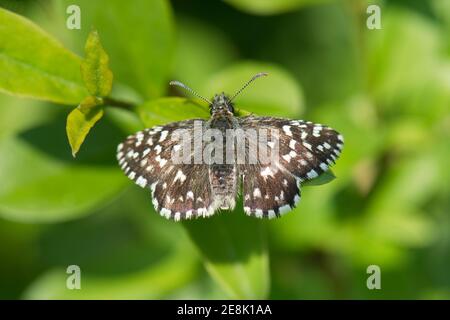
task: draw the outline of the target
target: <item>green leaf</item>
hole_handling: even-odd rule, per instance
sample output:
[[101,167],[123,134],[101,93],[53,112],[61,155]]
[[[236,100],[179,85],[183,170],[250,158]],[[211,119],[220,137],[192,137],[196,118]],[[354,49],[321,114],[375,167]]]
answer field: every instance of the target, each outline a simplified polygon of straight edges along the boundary
[[57,41],[33,23],[25,18],[0,8],[0,19],[1,23],[0,32],[0,90],[7,93],[65,104],[78,104],[87,94],[80,76],[80,58],[66,49]]
[[104,113],[103,108],[99,104],[98,99],[95,97],[89,96],[76,108],[69,114],[67,118],[66,129],[67,136],[72,150],[72,155],[75,157],[86,137],[91,129],[102,117]]
[[16,97],[0,93],[0,139],[6,136],[11,135],[24,130],[42,122],[51,119],[56,113],[60,111],[59,109],[48,103],[39,100],[19,99]]
[[323,2],[327,0],[224,0],[228,3],[236,8],[248,13],[260,15],[266,15],[277,14],[290,11],[295,10],[301,7],[312,4],[318,4]]
[[191,281],[196,268],[195,260],[192,256],[192,251],[181,247],[171,255],[153,264],[146,269],[137,272],[113,276],[86,275],[81,267],[82,278],[81,285],[81,290],[68,290],[66,286],[66,282],[69,275],[63,270],[59,269],[51,270],[47,272],[39,278],[26,290],[24,298],[29,299],[160,299],[175,289],[187,284]]
[[302,183],[302,186],[316,186],[326,184],[334,180],[336,177],[332,171],[331,170],[327,170],[329,171],[324,172],[319,176],[316,178],[312,180],[308,180]]
[[204,103],[202,105],[188,99],[175,97],[171,97],[167,98],[161,98],[147,102],[137,108],[141,119],[147,127],[151,127],[157,125],[165,124],[176,121],[198,118],[208,119],[210,115],[208,108]]
[[90,94],[99,97],[105,97],[109,95],[112,88],[113,78],[113,74],[109,67],[109,58],[101,44],[99,36],[97,31],[91,31],[86,42],[85,50],[86,56],[81,65],[81,73],[85,84]]
[[241,207],[233,212],[219,213],[210,218],[182,222],[189,235],[203,257],[205,266],[209,273],[229,296],[234,299],[266,299],[269,291],[270,282],[268,256],[266,244],[265,221],[247,217]]
[[56,3],[59,12],[65,11],[68,5],[78,5],[82,10],[82,30],[71,30],[68,36],[73,36],[78,43],[79,47],[83,46],[92,25],[101,34],[103,46],[110,57],[110,65],[116,81],[123,83],[135,89],[146,98],[153,98],[161,96],[166,92],[174,47],[174,30],[171,10],[169,1],[163,0],[134,0],[133,5],[121,0],[63,0]]
[[49,123],[40,124],[21,132],[16,136],[8,136],[0,139],[0,179],[5,182],[0,185],[0,216],[7,219],[30,223],[38,223],[64,221],[92,213],[95,208],[102,206],[121,191],[127,184],[127,180],[120,171],[113,156],[117,145],[123,138],[123,134],[105,118],[96,126],[96,134],[89,137],[85,142],[85,151],[75,161],[67,151],[67,140],[64,134],[65,128],[64,117],[60,116]]
[[303,109],[303,96],[301,87],[296,81],[288,72],[277,66],[265,63],[255,62],[243,62],[229,67],[214,75],[206,81],[201,94],[212,96],[215,94],[223,92],[232,95],[240,89],[251,77],[260,72],[269,72],[268,76],[257,80],[240,94],[234,101],[237,108],[241,108],[259,115],[294,117],[298,117]]

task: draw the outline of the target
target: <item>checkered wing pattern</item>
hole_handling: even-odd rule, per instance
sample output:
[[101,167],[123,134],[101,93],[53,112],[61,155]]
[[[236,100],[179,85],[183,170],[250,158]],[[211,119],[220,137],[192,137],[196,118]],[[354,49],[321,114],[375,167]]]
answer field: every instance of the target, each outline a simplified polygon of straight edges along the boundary
[[170,219],[179,220],[212,215],[214,211],[208,174],[208,164],[194,164],[194,150],[189,151],[190,164],[173,163],[173,151],[182,148],[179,139],[174,137],[175,132],[180,129],[193,138],[194,122],[204,124],[205,120],[197,119],[190,120],[172,123],[164,126],[158,126],[144,130],[130,136],[118,146],[117,157],[120,166],[127,176],[140,186],[151,190],[154,208],[163,216]]
[[277,162],[272,162],[268,165],[258,164],[247,164],[239,165],[239,171],[242,177],[243,185],[244,209],[248,215],[271,218],[279,216],[291,210],[300,201],[300,185],[302,181],[309,180],[317,177],[335,163],[343,147],[343,137],[336,131],[326,126],[300,120],[292,120],[269,117],[250,117],[239,118],[240,126],[244,129],[254,128],[271,130],[278,133],[268,142],[269,148],[274,148],[275,143],[278,147],[279,156]]

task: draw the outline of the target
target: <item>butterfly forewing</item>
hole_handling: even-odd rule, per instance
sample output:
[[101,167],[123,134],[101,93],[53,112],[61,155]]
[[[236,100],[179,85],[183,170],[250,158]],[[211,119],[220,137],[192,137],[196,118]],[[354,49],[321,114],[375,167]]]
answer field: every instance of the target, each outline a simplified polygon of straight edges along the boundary
[[204,164],[193,164],[193,153],[190,154],[191,162],[186,164],[173,161],[173,150],[181,147],[179,137],[173,137],[180,130],[185,130],[184,134],[189,134],[193,136],[194,122],[202,124],[204,120],[197,119],[172,123],[165,126],[158,126],[144,130],[130,136],[118,146],[117,158],[122,169],[128,177],[141,187],[150,189],[152,194],[154,208],[167,218],[178,220],[210,215],[215,211],[212,207],[212,199],[208,176],[208,166]]

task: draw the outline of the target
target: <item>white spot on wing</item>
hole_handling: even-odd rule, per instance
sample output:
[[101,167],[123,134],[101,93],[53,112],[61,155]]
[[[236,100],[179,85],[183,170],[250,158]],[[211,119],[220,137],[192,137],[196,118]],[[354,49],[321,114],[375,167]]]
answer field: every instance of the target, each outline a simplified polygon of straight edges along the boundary
[[255,212],[255,216],[258,218],[262,218],[263,216],[263,211],[260,209],[256,209]]
[[293,139],[291,139],[289,145],[289,146],[291,149],[295,149],[295,146],[297,142]]
[[166,139],[169,132],[166,130],[165,130],[161,132],[161,135],[159,141],[160,142],[164,141]]
[[285,135],[292,136],[292,133],[290,129],[292,127],[288,125],[286,125],[282,127],[283,131],[287,134]]
[[279,208],[279,210],[280,214],[284,214],[290,211],[291,211],[291,207],[289,205],[285,205]]
[[171,214],[171,210],[164,208],[162,208],[160,212],[161,215],[169,219]]
[[269,210],[268,213],[268,217],[269,219],[276,218],[276,214],[274,210]]
[[310,179],[316,178],[318,175],[318,173],[314,170],[313,169],[311,170],[307,173],[307,177]]
[[140,175],[136,181],[136,184],[142,187],[143,189],[147,184],[147,179],[141,176]]
[[186,179],[187,178],[186,175],[183,174],[182,170],[178,170],[178,171],[174,179],[174,182],[178,181],[179,179],[182,184]]
[[289,163],[291,160],[291,158],[289,154],[285,154],[287,155],[283,155],[282,157],[285,161]]
[[303,144],[303,146],[310,150],[312,150],[312,148],[311,144],[310,144],[306,142],[301,143]]
[[261,175],[265,178],[270,175],[271,176],[273,176],[273,173],[270,167],[267,167],[262,170],[261,171]]

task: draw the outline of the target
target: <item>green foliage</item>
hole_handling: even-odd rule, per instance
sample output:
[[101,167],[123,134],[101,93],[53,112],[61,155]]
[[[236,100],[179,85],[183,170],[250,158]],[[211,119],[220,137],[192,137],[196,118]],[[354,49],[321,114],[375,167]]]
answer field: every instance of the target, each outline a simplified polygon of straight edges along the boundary
[[5,181],[0,188],[0,215],[15,221],[21,221],[30,223],[63,221],[89,214],[92,209],[102,205],[111,197],[117,194],[126,184],[126,180],[117,170],[111,157],[115,149],[115,143],[118,137],[112,137],[109,131],[114,130],[113,126],[105,122],[98,128],[97,137],[93,137],[86,146],[86,153],[75,162],[70,156],[66,140],[60,136],[55,136],[55,133],[64,134],[64,127],[55,121],[65,122],[61,116],[51,122],[43,123],[38,126],[22,132],[17,136],[3,138],[0,142],[0,148],[2,156],[0,163],[0,178]]
[[[185,248],[180,248],[168,257],[151,266],[148,270],[143,270],[122,276],[107,277],[89,276],[83,278],[82,290],[67,290],[65,286],[60,284],[66,284],[68,275],[65,270],[52,270],[46,273],[25,292],[24,298],[29,299],[142,299],[157,299],[169,293],[175,289],[185,284],[190,280],[195,269],[195,261],[191,255],[192,251]],[[183,268],[179,268],[182,264]]]
[[56,40],[36,25],[23,17],[0,8],[0,19],[1,23],[0,34],[0,68],[1,72],[0,83],[0,90],[12,94],[66,104],[77,104],[86,94],[86,90],[83,85],[79,69],[80,60],[77,56],[66,49]]
[[95,1],[87,0],[64,0],[57,2],[56,7],[60,12],[64,12],[68,5],[79,5],[82,10],[83,27],[72,36],[79,46],[84,45],[91,27],[95,28],[101,36],[103,46],[111,58],[110,64],[116,78],[121,82],[135,89],[141,95],[146,98],[155,98],[165,94],[174,46],[174,30],[171,10],[168,0],[139,0],[133,1],[133,5],[121,0],[99,0]]
[[86,57],[81,64],[81,74],[85,85],[88,91],[91,95],[87,97],[68,115],[66,127],[67,136],[72,150],[72,155],[75,157],[90,130],[102,117],[104,113],[102,106],[104,102],[103,98],[107,97],[110,93],[112,89],[113,79],[113,74],[109,67],[109,59],[100,42],[99,36],[97,31],[92,31],[87,38],[85,49]]
[[324,2],[326,0],[224,0],[227,2],[237,8],[243,11],[254,14],[263,15],[268,15],[281,13],[289,11],[306,5]]
[[207,119],[209,115],[208,107],[204,105],[202,100],[203,106],[185,98],[179,98],[171,97],[169,98],[162,98],[150,101],[138,107],[138,112],[141,119],[147,128],[157,125],[166,124],[170,122],[179,121],[189,119],[200,118]]
[[[175,2],[139,0],[130,5],[120,0],[49,1],[45,11],[33,2],[8,7],[21,11],[21,15],[0,9],[0,216],[0,298],[62,299],[177,298],[450,298],[450,278],[447,271],[450,260],[448,186],[450,78],[449,16],[443,1],[377,2],[382,8],[382,30],[368,30],[365,25],[367,1],[259,0],[226,0],[229,6],[214,2],[202,3],[195,11]],[[121,173],[114,158],[117,144],[127,135],[147,127],[186,119],[210,117],[207,104],[174,87],[170,93],[187,97],[167,97],[168,79],[181,80],[206,97],[224,91],[232,96],[252,75],[265,70],[270,76],[258,80],[235,100],[239,116],[254,114],[304,119],[327,124],[342,132],[346,140],[344,152],[332,171],[302,185],[302,200],[296,209],[279,220],[263,221],[246,217],[240,205],[232,212],[222,212],[210,218],[178,223],[164,220],[154,211],[148,191],[133,186]],[[82,11],[82,30],[66,30],[64,13],[68,4],[78,4]],[[366,267],[372,263],[381,266],[383,291],[366,290]],[[82,290],[66,290],[66,266],[77,263],[82,269]],[[65,131],[74,155],[84,145],[76,160],[72,158]],[[60,105],[78,106],[71,111]]]
[[103,109],[96,102],[96,98],[89,96],[76,108],[68,115],[66,128],[67,134],[72,151],[72,155],[75,156],[90,130],[102,117],[104,113]]
[[109,95],[112,89],[113,77],[112,71],[109,68],[109,58],[101,45],[99,36],[97,31],[91,31],[86,42],[85,50],[86,56],[84,60],[81,64],[81,74],[86,87],[91,95],[97,97],[105,97]]
[[268,254],[264,221],[257,221],[242,214],[242,207],[231,213],[220,213],[206,221],[200,220],[183,222],[184,226],[203,257],[205,266],[209,273],[223,288],[232,299],[262,299],[267,296],[270,284]]

